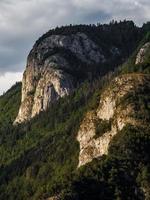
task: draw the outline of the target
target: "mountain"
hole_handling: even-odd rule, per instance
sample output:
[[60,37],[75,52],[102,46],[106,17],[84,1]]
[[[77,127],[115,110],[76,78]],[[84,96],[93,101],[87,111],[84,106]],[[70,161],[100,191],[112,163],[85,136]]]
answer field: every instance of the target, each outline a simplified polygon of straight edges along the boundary
[[83,25],[62,27],[51,30],[41,37],[35,44],[28,57],[22,83],[17,83],[10,90],[0,97],[0,121],[1,125],[0,130],[0,199],[23,200],[96,200],[101,199],[105,200],[150,199],[150,127],[149,123],[150,119],[150,30],[149,22],[140,28],[136,27],[132,21],[113,22],[108,25]]
[[[131,54],[139,39],[142,34],[140,30],[131,22],[121,22],[123,23],[103,26],[86,26],[64,27],[49,32],[39,39],[35,44],[28,57],[26,69],[23,76],[22,85],[22,97],[21,104],[18,115],[15,121],[15,124],[24,122],[39,114],[39,112],[48,108],[50,102],[56,101],[59,98],[69,94],[75,89],[77,85],[85,80],[99,75],[101,76],[119,64],[121,64],[126,57]],[[117,34],[119,38],[115,38]]]

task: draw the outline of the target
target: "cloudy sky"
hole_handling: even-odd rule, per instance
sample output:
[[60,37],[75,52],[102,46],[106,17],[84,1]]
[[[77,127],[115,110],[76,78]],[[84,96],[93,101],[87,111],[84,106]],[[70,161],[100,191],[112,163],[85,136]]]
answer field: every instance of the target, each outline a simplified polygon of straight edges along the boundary
[[113,19],[117,20],[126,19],[130,19],[134,20],[137,25],[141,25],[142,23],[150,20],[150,0],[0,0],[0,94],[7,90],[11,85],[22,78],[22,73],[25,68],[26,62],[26,58],[35,41],[40,36],[51,28],[56,26],[70,24],[87,23],[108,22]]

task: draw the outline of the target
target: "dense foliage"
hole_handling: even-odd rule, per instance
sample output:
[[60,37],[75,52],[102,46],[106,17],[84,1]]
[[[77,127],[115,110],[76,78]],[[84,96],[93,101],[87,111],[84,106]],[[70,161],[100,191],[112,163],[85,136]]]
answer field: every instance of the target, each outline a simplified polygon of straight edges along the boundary
[[66,190],[65,188],[62,195],[62,199],[73,200],[84,200],[111,199],[123,200],[130,199],[138,199],[136,200],[144,199],[143,190],[148,193],[150,184],[150,150],[149,146],[150,144],[150,140],[149,127],[146,129],[136,128],[132,126],[126,126],[122,131],[115,136],[111,143],[108,156],[105,156],[99,160],[96,159],[91,163],[81,168],[74,176],[73,181],[71,181]]
[[[44,195],[49,196],[61,188],[66,177],[71,176],[72,172],[77,169],[79,148],[76,138],[76,134],[85,112],[98,106],[100,91],[104,84],[108,84],[111,75],[102,79],[92,83],[88,82],[83,83],[80,87],[69,96],[61,99],[53,104],[51,104],[48,110],[42,113],[26,124],[19,125],[14,127],[6,116],[7,126],[3,124],[0,130],[0,138],[1,142],[0,149],[0,180],[1,184],[0,191],[0,199],[13,199],[17,200],[30,198],[37,199]],[[15,86],[10,90],[13,94]],[[12,195],[14,190],[16,195]]]
[[1,96],[0,97],[0,123],[4,123],[3,124],[8,121],[9,121],[13,122],[16,116],[20,105],[21,97],[21,83],[16,83],[12,88],[7,91],[7,93],[6,93]]
[[105,133],[111,130],[111,120],[104,120],[98,119],[100,120],[96,120],[95,125],[95,127],[96,131],[95,129],[96,136],[95,134],[95,139],[101,136]]

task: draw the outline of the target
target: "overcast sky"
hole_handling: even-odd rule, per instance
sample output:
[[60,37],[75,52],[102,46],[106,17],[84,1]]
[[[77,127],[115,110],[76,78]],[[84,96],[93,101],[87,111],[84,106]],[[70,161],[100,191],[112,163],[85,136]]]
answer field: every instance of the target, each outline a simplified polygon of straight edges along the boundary
[[0,0],[0,94],[7,90],[11,85],[22,78],[22,73],[25,68],[26,62],[26,58],[35,41],[40,36],[51,28],[57,26],[69,24],[87,23],[108,22],[113,19],[117,20],[130,19],[134,20],[137,25],[141,25],[142,23],[150,20],[150,0]]

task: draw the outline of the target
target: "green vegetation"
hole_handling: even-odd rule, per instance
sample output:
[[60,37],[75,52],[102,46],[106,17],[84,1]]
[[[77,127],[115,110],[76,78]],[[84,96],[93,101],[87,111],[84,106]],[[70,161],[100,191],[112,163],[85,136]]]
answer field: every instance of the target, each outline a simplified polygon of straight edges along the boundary
[[[126,106],[130,105],[134,106],[134,113],[131,113],[131,115],[129,115],[135,119],[140,119],[138,120],[143,121],[143,125],[146,124],[146,127],[150,119],[150,90],[149,81],[146,81],[145,79],[145,84],[144,88],[142,85],[140,88],[140,86],[132,92],[128,93],[121,99],[121,103],[122,107],[128,107]],[[147,79],[150,80],[150,77]]]
[[62,199],[74,200],[79,199],[86,200],[95,199],[93,200],[102,199],[106,200],[109,199],[119,199],[123,200],[128,199],[135,199],[139,200],[144,198],[142,190],[142,185],[149,190],[150,182],[149,175],[150,177],[150,151],[149,147],[150,143],[150,139],[149,128],[145,129],[139,128],[141,127],[136,128],[132,126],[126,126],[122,131],[115,136],[111,143],[108,156],[104,156],[101,160],[96,159],[91,163],[83,167],[74,175],[73,180],[69,184],[67,188],[63,190]]
[[147,43],[148,42],[150,42],[150,32],[148,32],[144,38],[140,43],[138,47],[133,54],[128,60],[127,62],[120,67],[119,72],[120,73],[126,74],[127,73],[142,73],[149,74],[150,72],[150,49],[148,49],[145,53],[144,58],[144,62],[141,64],[135,64],[137,54],[143,45]]
[[1,125],[6,123],[8,121],[13,122],[18,113],[19,108],[21,99],[21,83],[16,83],[12,88],[7,91],[7,93],[6,93],[1,96],[0,97],[0,123]]
[[[60,193],[62,200],[78,200],[98,199],[140,199],[144,197],[140,187],[149,189],[149,162],[150,156],[149,148],[150,142],[149,127],[146,128],[127,126],[119,133],[115,136],[111,143],[108,156],[105,156],[99,160],[95,159],[89,164],[77,170],[79,147],[76,141],[76,134],[80,123],[84,114],[87,110],[94,109],[98,106],[99,102],[100,88],[102,89],[108,81],[107,77],[103,80],[97,81],[93,84],[85,83],[70,96],[63,98],[51,105],[48,111],[41,114],[28,123],[17,127],[9,126],[0,128],[1,138],[0,155],[1,162],[0,171],[0,199],[24,200],[31,199],[36,200],[46,198],[52,195]],[[102,121],[97,124],[97,136],[110,129],[111,121]],[[148,94],[145,97],[146,90],[142,94],[139,90],[140,97],[147,98],[146,109],[149,101]],[[126,99],[130,102],[135,101],[130,94]],[[10,90],[13,93],[15,86]],[[145,116],[145,110],[142,115]]]
[[[50,106],[47,112],[43,112],[28,123],[13,127],[6,115],[7,127],[5,123],[0,129],[0,139],[1,143],[0,148],[0,180],[1,184],[0,189],[0,199],[13,199],[17,200],[30,198],[35,199],[43,198],[43,195],[49,196],[61,189],[67,176],[71,176],[72,172],[77,169],[79,148],[76,138],[76,134],[84,114],[88,110],[98,107],[100,90],[106,82],[106,78],[101,80],[90,83],[86,82],[69,96],[61,99]],[[14,93],[14,86],[10,91]],[[13,98],[14,103],[17,100]],[[12,194],[14,190],[15,195]],[[12,102],[12,105],[16,105]]]
[[111,120],[102,120],[100,119],[96,121],[95,124],[95,129],[96,127],[95,133],[96,131],[95,139],[96,139],[101,136],[105,133],[111,130]]

